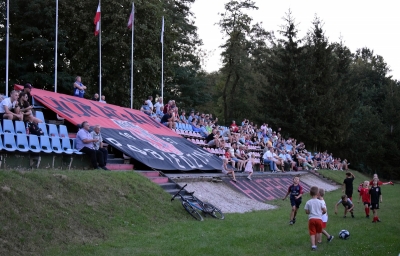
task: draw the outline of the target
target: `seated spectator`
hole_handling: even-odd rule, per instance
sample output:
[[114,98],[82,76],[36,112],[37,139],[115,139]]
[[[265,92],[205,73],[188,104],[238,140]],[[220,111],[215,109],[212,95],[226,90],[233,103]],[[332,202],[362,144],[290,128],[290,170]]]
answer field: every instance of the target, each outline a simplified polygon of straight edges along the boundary
[[24,85],[24,89],[21,91],[27,94],[28,96],[28,101],[31,105],[32,104],[32,100],[31,91],[33,87],[32,86],[30,83],[27,83]]
[[144,113],[149,116],[151,116],[152,112],[152,111],[148,105],[147,101],[144,101],[144,103],[140,109],[140,111]]
[[104,158],[103,154],[100,150],[96,150],[94,147],[94,143],[96,143],[100,140],[96,139],[93,139],[92,135],[89,131],[90,127],[89,123],[86,121],[84,121],[81,126],[82,127],[78,132],[76,136],[76,149],[86,154],[90,157],[92,165],[94,169],[99,169],[108,170],[104,163]]
[[98,92],[97,94],[96,92],[92,98],[93,101],[99,101],[100,100]]
[[195,119],[194,115],[194,111],[191,111],[189,116],[187,120],[189,122],[187,123],[192,123],[193,119]]
[[17,120],[22,121],[23,119],[23,114],[21,113],[15,113],[15,107],[17,106],[17,102],[19,95],[17,91],[13,90],[10,94],[10,98],[5,98],[0,104],[0,119]]
[[153,102],[152,104],[153,97],[152,96],[148,96],[148,99],[146,100],[147,104],[153,113]]
[[187,118],[186,117],[186,113],[184,109],[181,113],[180,117],[180,121],[185,124],[189,123],[188,122]]
[[218,148],[219,147],[220,147],[219,135],[219,131],[217,129],[213,129],[212,133],[210,134],[206,137],[206,141],[209,147],[214,147],[214,146]]
[[243,146],[244,145],[240,145],[235,151],[235,156],[239,161],[238,166],[238,170],[241,171],[245,166],[248,161],[248,157],[244,151]]
[[190,125],[192,126],[192,130],[195,132],[196,132],[200,133],[201,131],[200,126],[196,124],[198,123],[197,119],[192,119],[192,123]]
[[228,143],[233,143],[233,138],[231,134],[231,132],[232,128],[230,127],[229,129],[225,129],[225,131],[223,131],[222,136],[224,140],[230,142]]
[[4,94],[2,93],[0,93],[0,102],[4,100],[6,98]]
[[275,161],[274,163],[273,158],[272,147],[268,147],[268,150],[264,153],[263,157],[263,161],[265,165],[268,164],[270,165],[270,169],[272,173],[276,172]]
[[23,117],[23,121],[26,121],[31,122],[36,124],[41,123],[43,121],[33,116],[32,109],[34,108],[29,104],[28,100],[28,96],[25,92],[21,92],[19,95],[18,105],[19,109],[19,112],[22,113]]
[[201,122],[200,124],[200,130],[199,132],[202,137],[205,138],[210,134],[206,128]]
[[101,151],[103,155],[103,163],[105,167],[107,165],[108,153],[107,148],[106,150],[103,146],[103,141],[102,136],[100,132],[100,125],[95,125],[92,132],[91,133],[93,139],[98,141],[94,142],[93,143],[93,149]]
[[160,122],[171,129],[176,129],[175,118],[173,114],[174,110],[173,109],[169,109],[169,112],[162,117]]
[[237,126],[235,121],[233,120],[231,125],[229,126],[232,128],[232,132],[237,133],[239,129],[239,127]]
[[105,95],[101,95],[101,99],[98,101],[102,103],[107,103],[105,99]]

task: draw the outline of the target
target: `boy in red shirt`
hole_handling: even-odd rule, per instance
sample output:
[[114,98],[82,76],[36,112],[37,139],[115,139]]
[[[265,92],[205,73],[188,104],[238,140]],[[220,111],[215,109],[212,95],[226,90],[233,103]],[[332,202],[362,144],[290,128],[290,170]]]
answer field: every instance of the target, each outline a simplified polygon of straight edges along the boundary
[[358,203],[360,203],[360,198],[362,198],[362,201],[365,207],[366,218],[369,218],[370,208],[371,203],[370,199],[369,188],[369,181],[364,181],[363,186],[360,190],[360,193]]

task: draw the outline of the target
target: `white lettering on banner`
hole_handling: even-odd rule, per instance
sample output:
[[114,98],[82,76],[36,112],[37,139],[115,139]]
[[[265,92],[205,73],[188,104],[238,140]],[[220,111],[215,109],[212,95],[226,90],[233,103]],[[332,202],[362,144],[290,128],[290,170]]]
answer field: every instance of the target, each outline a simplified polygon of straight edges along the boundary
[[206,164],[209,162],[208,158],[212,155],[207,153],[203,154],[201,152],[195,151],[191,154],[195,157],[201,161],[205,164]]
[[106,138],[104,139],[108,141],[113,144],[115,145],[113,146],[122,147],[122,144],[117,141],[113,138]]
[[203,165],[198,163],[195,158],[191,155],[190,154],[186,154],[186,156],[192,158],[192,159],[196,164],[199,168],[203,167]]
[[162,137],[163,140],[164,138],[164,140],[169,142],[169,143],[178,145],[179,144],[170,138],[166,137]]
[[182,160],[186,162],[187,166],[188,164],[190,168],[196,168],[196,166],[184,156],[179,156]]
[[130,134],[128,133],[123,133],[119,132],[120,135],[129,139],[137,140],[137,138],[136,138]]
[[144,155],[146,155],[148,154],[144,151],[132,145],[128,144],[127,143],[127,147],[133,151],[140,153]]
[[164,160],[164,159],[161,155],[154,151],[150,149],[142,149],[147,152],[148,152],[154,156],[156,158],[160,160]]
[[176,154],[170,153],[169,155],[175,160],[179,167],[186,169],[186,167],[180,164],[180,160]]

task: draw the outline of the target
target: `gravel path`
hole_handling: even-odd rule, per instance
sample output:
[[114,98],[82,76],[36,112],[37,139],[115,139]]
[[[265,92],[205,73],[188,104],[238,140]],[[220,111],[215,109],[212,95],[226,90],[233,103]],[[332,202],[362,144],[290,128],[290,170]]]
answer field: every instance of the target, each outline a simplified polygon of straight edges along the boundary
[[[266,210],[275,209],[276,206],[264,203],[251,199],[245,195],[234,190],[229,187],[222,182],[220,183],[215,183],[207,181],[200,181],[198,182],[179,182],[178,184],[181,186],[188,184],[186,188],[187,191],[195,191],[195,196],[203,201],[208,202],[220,208],[225,213],[242,213],[259,210]],[[341,186],[331,184],[311,174],[301,175],[300,181],[310,186],[317,186],[323,188],[327,191],[332,191],[337,189]]]

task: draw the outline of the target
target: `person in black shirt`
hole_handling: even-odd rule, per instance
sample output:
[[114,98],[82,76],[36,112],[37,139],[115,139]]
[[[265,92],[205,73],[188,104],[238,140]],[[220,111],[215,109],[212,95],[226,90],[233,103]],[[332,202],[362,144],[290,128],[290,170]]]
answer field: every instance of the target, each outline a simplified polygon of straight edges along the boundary
[[172,107],[171,109],[169,109],[167,114],[164,115],[161,119],[161,123],[170,128],[171,129],[176,129],[176,126],[174,116],[173,114],[174,110]]
[[218,130],[214,128],[210,134],[206,137],[206,141],[209,147],[217,146],[215,147],[219,148],[220,146],[219,136],[219,132]]
[[379,219],[377,210],[379,209],[379,202],[383,203],[382,202],[381,188],[378,185],[378,180],[377,178],[373,180],[373,185],[369,192],[371,199],[371,208],[373,211],[374,217],[372,223],[381,222],[381,220]]
[[346,174],[346,178],[344,179],[342,188],[342,192],[346,194],[349,199],[352,200],[353,188],[353,182],[355,178],[355,177],[351,172],[347,172]]

